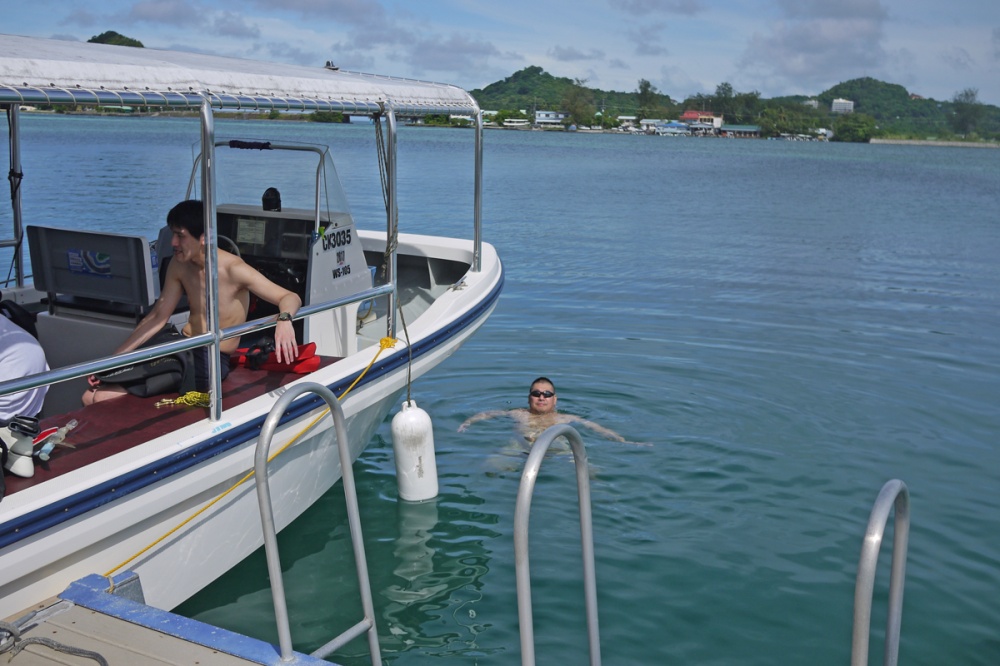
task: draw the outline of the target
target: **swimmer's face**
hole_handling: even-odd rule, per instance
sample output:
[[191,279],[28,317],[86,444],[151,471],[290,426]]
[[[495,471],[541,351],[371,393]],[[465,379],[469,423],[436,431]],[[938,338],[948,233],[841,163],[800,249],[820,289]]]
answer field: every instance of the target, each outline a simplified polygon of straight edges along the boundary
[[539,381],[531,385],[529,392],[529,412],[536,414],[553,413],[556,409],[557,399],[553,385],[545,381]]

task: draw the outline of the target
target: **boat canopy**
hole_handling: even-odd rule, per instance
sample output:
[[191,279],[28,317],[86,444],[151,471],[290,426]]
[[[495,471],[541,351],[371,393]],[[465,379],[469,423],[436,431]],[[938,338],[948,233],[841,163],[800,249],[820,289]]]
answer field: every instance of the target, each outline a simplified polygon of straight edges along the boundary
[[434,114],[477,114],[480,108],[465,90],[452,85],[342,71],[332,65],[309,67],[185,52],[5,35],[0,35],[0,104],[36,104],[126,106],[157,106],[198,109],[207,98],[213,108],[232,110],[269,110],[332,111],[357,114],[382,113],[387,105],[398,116],[420,116]]

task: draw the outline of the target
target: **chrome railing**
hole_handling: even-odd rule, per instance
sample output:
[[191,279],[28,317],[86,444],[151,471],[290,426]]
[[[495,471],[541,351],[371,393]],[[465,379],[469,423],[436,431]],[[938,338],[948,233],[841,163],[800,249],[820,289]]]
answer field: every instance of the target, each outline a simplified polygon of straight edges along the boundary
[[[210,332],[163,344],[135,350],[126,353],[68,366],[0,383],[0,396],[90,375],[135,363],[146,361],[190,349],[211,344],[216,337]],[[393,285],[387,284],[368,289],[348,297],[301,307],[294,318],[299,319],[354,303],[394,292]],[[220,341],[240,336],[268,328],[275,325],[275,316],[270,316],[222,329]]]
[[867,666],[868,660],[872,600],[876,567],[879,553],[890,511],[895,510],[894,530],[884,654],[884,666],[897,666],[904,583],[909,531],[909,496],[906,484],[899,480],[891,480],[883,486],[873,506],[861,551],[856,582],[851,661],[851,666]]
[[255,452],[255,479],[260,510],[266,556],[272,591],[282,662],[290,661],[293,656],[288,614],[267,473],[270,444],[279,421],[294,399],[306,392],[314,393],[325,399],[333,418],[341,465],[341,477],[343,484],[349,525],[364,616],[362,620],[311,654],[322,659],[360,635],[367,633],[372,666],[380,666],[381,662],[374,610],[360,521],[360,517],[343,409],[330,389],[317,383],[309,382],[291,387],[274,404],[264,422]]
[[569,425],[559,424],[548,428],[536,439],[525,465],[517,497],[514,519],[515,566],[522,661],[522,666],[535,666],[533,622],[529,563],[528,530],[530,506],[534,488],[542,461],[553,440],[560,436],[566,437],[569,441],[575,461],[579,503],[586,617],[587,623],[591,666],[600,666],[601,662],[597,604],[596,577],[587,454],[579,433]]

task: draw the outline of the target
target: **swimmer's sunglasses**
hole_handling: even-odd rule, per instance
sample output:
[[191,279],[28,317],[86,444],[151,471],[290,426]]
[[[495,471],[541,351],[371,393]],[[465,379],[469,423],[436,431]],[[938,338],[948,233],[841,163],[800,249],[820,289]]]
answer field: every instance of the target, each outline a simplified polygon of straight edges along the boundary
[[534,390],[529,393],[530,397],[539,398],[543,397],[546,398],[551,398],[556,394],[551,391],[544,391]]

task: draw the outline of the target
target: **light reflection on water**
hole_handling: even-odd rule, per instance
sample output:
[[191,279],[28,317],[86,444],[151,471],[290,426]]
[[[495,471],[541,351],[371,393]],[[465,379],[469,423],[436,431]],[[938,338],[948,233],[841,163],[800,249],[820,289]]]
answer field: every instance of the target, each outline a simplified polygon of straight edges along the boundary
[[[995,628],[1000,620],[1000,460],[998,454],[1000,239],[1000,151],[488,132],[486,138],[485,238],[497,246],[507,271],[506,289],[492,318],[466,346],[414,387],[414,398],[434,417],[441,496],[425,508],[397,503],[387,422],[356,467],[384,659],[399,666],[433,658],[480,664],[508,664],[519,659],[511,527],[518,478],[489,463],[516,436],[509,421],[485,421],[460,434],[457,425],[480,410],[522,407],[529,380],[543,374],[556,380],[562,410],[599,422],[650,448],[604,442],[583,432],[590,452],[604,663],[841,664],[848,660],[855,569],[870,506],[885,480],[901,477],[910,487],[913,513],[900,662],[994,664],[1000,656]],[[546,462],[532,508],[532,566],[539,663],[585,663],[586,651],[572,465],[556,455]],[[306,651],[322,644],[359,615],[338,487],[282,537],[296,646]],[[472,139],[466,132],[404,128],[400,142],[401,223],[410,232],[470,234]],[[149,220],[150,236],[188,178],[189,137],[180,132],[165,150],[136,155],[114,149],[53,167],[75,171],[112,160],[128,165],[125,175],[103,182],[96,173],[71,195],[83,202],[112,203],[118,219]],[[261,553],[181,609],[198,618],[276,641]],[[384,224],[372,143],[365,128],[337,128],[347,142],[333,151],[354,213],[370,228]],[[884,555],[876,588],[872,652],[878,659],[888,568]],[[140,173],[154,159],[178,164],[176,177],[150,181]],[[274,132],[316,142],[315,129],[280,124]],[[362,640],[336,656],[344,664],[365,664]],[[65,208],[51,200],[31,212],[43,217]],[[253,139],[276,124],[245,124]],[[42,141],[46,121],[26,122]],[[85,143],[94,131],[89,124],[73,140]],[[149,205],[138,208],[130,194],[140,192]],[[155,129],[173,136],[176,120]]]

